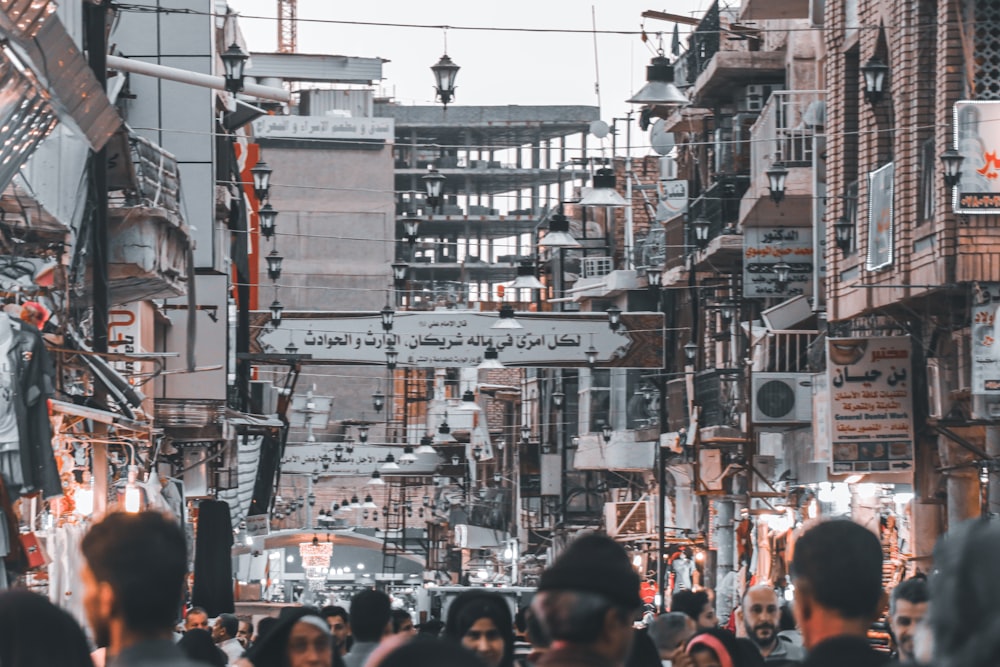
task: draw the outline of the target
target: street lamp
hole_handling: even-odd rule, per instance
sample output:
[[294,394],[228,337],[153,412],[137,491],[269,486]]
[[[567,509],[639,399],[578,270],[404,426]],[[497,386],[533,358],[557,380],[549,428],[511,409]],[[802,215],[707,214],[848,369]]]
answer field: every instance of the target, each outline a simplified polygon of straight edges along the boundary
[[286,346],[285,350],[288,355],[296,355],[298,352],[298,348],[291,342]]
[[611,441],[613,434],[613,430],[610,424],[604,423],[602,427],[602,437],[605,443],[609,443]]
[[775,204],[780,204],[784,197],[786,186],[786,180],[789,172],[783,163],[774,163],[772,167],[765,172],[768,179],[770,193],[770,197]]
[[561,209],[549,217],[549,225],[547,233],[539,240],[538,245],[541,247],[560,248],[580,248],[581,245],[578,240],[569,233],[569,222]]
[[872,56],[865,65],[860,68],[864,79],[864,90],[865,96],[868,102],[873,105],[877,105],[884,95],[884,90],[885,80],[889,70],[889,66],[882,61],[878,56]]
[[273,249],[266,257],[268,277],[273,281],[280,279],[282,268],[283,257],[278,253],[276,249]]
[[477,367],[478,370],[500,369],[504,368],[503,364],[499,361],[499,356],[497,348],[491,344],[485,349],[483,356],[483,360]]
[[264,161],[260,161],[250,170],[252,175],[254,192],[258,201],[262,201],[269,198],[270,178],[273,170]]
[[229,92],[234,94],[241,91],[244,86],[244,70],[246,62],[249,58],[248,54],[239,47],[236,43],[232,43],[220,56],[224,67],[224,73],[225,89]]
[[432,211],[437,211],[441,202],[441,196],[443,184],[446,179],[437,169],[432,167],[421,179],[425,186],[427,204],[431,207]]
[[598,359],[599,351],[594,345],[591,337],[591,344],[589,348],[585,352],[588,365],[594,366]]
[[648,266],[644,268],[648,287],[652,289],[659,288],[662,284],[662,270],[658,267]]
[[501,306],[498,315],[498,321],[491,326],[491,329],[522,329],[523,325],[516,319],[513,307],[509,304],[505,304]]
[[789,284],[791,267],[788,263],[782,261],[773,265],[773,268],[776,274],[776,281],[779,288],[783,289]]
[[621,325],[621,320],[622,310],[616,306],[612,306],[606,310],[608,318],[609,328],[613,331],[617,331]]
[[404,262],[394,262],[391,266],[395,284],[397,288],[402,286],[405,282],[409,264]]
[[552,403],[554,408],[558,410],[562,409],[565,401],[565,393],[560,390],[555,390],[551,395]]
[[271,319],[270,320],[271,324],[276,328],[281,324],[284,307],[276,298],[269,307]]
[[461,410],[475,412],[482,411],[476,400],[475,393],[471,390],[467,390],[463,393],[459,409]]
[[727,299],[717,304],[723,325],[728,327],[736,313],[737,304],[731,300]]
[[378,387],[372,395],[373,406],[376,413],[380,413],[383,408],[385,404],[385,396]]
[[521,439],[523,443],[528,443],[530,439],[531,433],[531,429],[529,425],[525,423],[520,428]]
[[421,438],[420,446],[416,449],[415,454],[435,454],[436,450],[432,446],[433,440],[429,436],[425,436]]
[[706,248],[708,244],[711,225],[711,221],[703,217],[699,217],[690,223],[691,228],[693,232],[695,244],[700,249]]
[[420,220],[416,218],[408,218],[403,220],[402,225],[403,223],[404,235],[408,243],[411,247],[416,243]]
[[511,286],[513,289],[543,289],[544,285],[535,275],[535,269],[534,264],[531,259],[520,260],[517,270],[516,277]]
[[626,206],[628,202],[616,191],[616,179],[613,170],[605,167],[597,170],[593,178],[593,186],[590,190],[578,203],[582,206],[611,206],[615,207]]
[[642,104],[652,106],[686,106],[690,103],[686,96],[680,91],[674,83],[674,67],[662,52],[653,58],[650,65],[646,69],[646,84],[630,98],[626,102],[634,104]]
[[379,469],[384,472],[387,471],[399,470],[400,468],[396,462],[393,454],[389,453],[384,460],[383,464]]
[[944,170],[944,181],[946,186],[950,188],[956,187],[959,183],[961,179],[961,167],[965,157],[954,148],[949,148],[942,153],[940,157]]
[[370,478],[367,484],[373,486],[385,485],[385,481],[381,477],[381,473],[377,470],[373,470]]
[[683,346],[683,349],[685,357],[688,362],[694,362],[697,355],[698,349],[698,345],[692,340],[691,340]]
[[367,423],[363,423],[358,426],[358,440],[363,444],[367,443],[369,435],[369,427]]
[[266,239],[270,239],[274,236],[276,227],[276,219],[278,212],[268,202],[258,211],[258,216],[260,227],[260,233]]
[[380,312],[381,320],[381,324],[384,331],[388,332],[392,330],[394,319],[394,312],[387,303]]
[[414,452],[414,448],[408,445],[404,447],[403,453],[400,458],[400,462],[408,464],[415,462],[417,458]]
[[851,248],[852,244],[854,229],[854,222],[845,214],[833,224],[836,244],[843,256],[847,256]]
[[457,442],[456,438],[451,433],[450,427],[447,422],[445,416],[444,420],[440,424],[437,433],[433,439],[433,443],[438,444],[448,444]]
[[436,83],[435,89],[437,98],[441,101],[442,105],[446,110],[448,104],[454,97],[456,88],[455,81],[460,67],[452,61],[448,55],[444,54],[435,65],[431,67]]

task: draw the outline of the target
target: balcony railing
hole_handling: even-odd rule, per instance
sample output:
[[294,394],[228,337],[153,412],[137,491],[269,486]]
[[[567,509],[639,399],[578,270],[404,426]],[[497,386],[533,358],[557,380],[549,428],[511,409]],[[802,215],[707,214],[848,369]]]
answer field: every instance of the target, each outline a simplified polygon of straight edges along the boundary
[[757,350],[754,366],[755,370],[763,372],[779,372],[798,373],[811,372],[809,361],[810,355],[813,351],[813,347],[819,336],[818,331],[800,330],[770,331],[767,336]]
[[801,166],[812,167],[814,157],[814,142],[817,134],[822,134],[825,122],[825,91],[815,90],[773,91],[759,117],[750,130],[750,136],[752,149],[751,176],[754,182],[775,163],[780,163],[787,167]]
[[721,43],[721,29],[719,2],[716,0],[707,11],[692,35],[689,44],[689,49],[679,60],[675,70],[675,80],[679,85],[693,84],[701,72],[705,70],[713,57],[719,51]]

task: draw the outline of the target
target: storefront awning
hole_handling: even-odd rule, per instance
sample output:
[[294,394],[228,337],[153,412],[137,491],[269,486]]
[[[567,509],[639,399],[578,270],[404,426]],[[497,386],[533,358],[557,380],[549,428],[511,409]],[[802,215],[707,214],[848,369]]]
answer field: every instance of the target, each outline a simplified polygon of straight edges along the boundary
[[120,426],[141,433],[148,433],[151,429],[151,424],[144,422],[136,421],[119,414],[87,406],[51,399],[50,404],[53,413],[69,415],[92,420],[103,424]]

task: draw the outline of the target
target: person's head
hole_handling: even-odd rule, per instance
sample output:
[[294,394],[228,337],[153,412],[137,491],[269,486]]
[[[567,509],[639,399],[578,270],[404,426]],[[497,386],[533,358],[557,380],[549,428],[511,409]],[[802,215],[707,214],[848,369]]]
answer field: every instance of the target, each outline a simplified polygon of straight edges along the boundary
[[227,663],[226,655],[217,647],[212,634],[207,630],[196,628],[187,631],[177,644],[188,658],[195,661],[202,662],[215,667],[225,667]]
[[209,616],[206,610],[200,607],[192,607],[187,613],[184,626],[186,631],[194,629],[199,629],[208,631],[210,629],[209,620]]
[[768,651],[773,648],[778,640],[777,634],[780,620],[781,610],[776,592],[770,585],[763,584],[749,588],[744,595],[740,611],[746,636],[760,648]]
[[531,608],[550,639],[586,646],[609,661],[619,664],[625,660],[633,640],[633,620],[643,603],[639,595],[640,580],[623,548],[607,536],[588,534],[576,539],[554,563],[542,573]]
[[419,625],[419,634],[424,635],[428,635],[434,637],[440,636],[444,629],[444,622],[437,618],[431,618]]
[[697,629],[694,620],[686,614],[679,612],[668,612],[655,617],[649,625],[649,634],[663,660],[667,660],[693,636]]
[[376,642],[391,631],[390,622],[391,603],[389,597],[384,593],[374,590],[364,590],[353,597],[350,608],[351,630],[354,639],[359,642]]
[[254,629],[254,625],[251,619],[247,618],[240,618],[236,637],[244,647],[249,647],[252,640]]
[[917,628],[927,614],[930,599],[928,583],[924,577],[915,577],[903,581],[893,589],[890,599],[890,613],[889,618],[890,628],[895,639],[901,662],[915,662],[914,645],[914,639]]
[[46,667],[54,665],[69,667],[91,667],[90,653],[86,637],[78,624],[68,613],[52,604],[47,598],[24,589],[12,589],[0,593],[0,665],[15,667]]
[[467,649],[474,652],[487,667],[508,667],[513,661],[513,639],[512,616],[506,602],[497,594],[481,591],[468,591],[457,596],[449,608],[445,628],[445,636],[457,641]]
[[393,609],[391,612],[392,634],[406,634],[413,635],[417,632],[410,615],[406,610],[400,609]]
[[938,541],[934,551],[935,572],[930,579],[930,603],[929,617],[933,633],[934,665],[942,667],[980,667],[1000,665],[1000,577],[996,577],[996,554],[1000,553],[1000,522],[987,519],[975,519],[960,523]]
[[718,620],[708,595],[705,591],[693,591],[685,589],[672,594],[670,607],[671,611],[685,613],[695,621],[697,629],[702,630],[718,627]]
[[454,642],[446,641],[429,635],[421,634],[391,651],[376,667],[410,667],[428,665],[436,667],[482,667],[481,661],[472,653]]
[[739,640],[729,631],[719,628],[712,628],[697,632],[689,641],[686,648],[686,652],[691,658],[695,667],[761,667],[765,664],[762,655],[746,640]]
[[[113,640],[120,645],[126,633],[132,643],[143,638],[171,636],[183,593],[187,568],[187,552],[183,530],[174,520],[161,513],[148,511],[137,513],[112,513],[93,525],[81,542],[84,559],[81,575],[84,586],[83,605],[98,646],[108,646]],[[115,653],[122,646],[115,645]]]
[[33,301],[28,301],[23,304],[20,314],[20,319],[25,322],[31,324],[41,331],[50,316],[50,312],[41,303]]
[[269,616],[263,618],[258,622],[256,630],[257,630],[257,634],[253,639],[253,644],[257,643],[267,635],[279,622],[277,618]]
[[306,608],[290,608],[274,620],[273,627],[264,631],[264,618],[259,624],[261,632],[256,642],[246,653],[245,657],[251,664],[263,667],[331,667],[333,663],[333,639],[326,621],[318,615],[317,610]]
[[519,607],[514,616],[514,628],[515,636],[520,639],[525,637],[527,632],[527,623],[526,619],[529,609],[528,607]]
[[661,667],[661,660],[660,655],[653,641],[647,631],[638,631],[634,633],[632,645],[624,663],[625,667]]
[[796,592],[795,611],[797,623],[802,633],[805,646],[810,649],[817,642],[830,636],[831,619],[841,630],[836,634],[852,634],[863,636],[884,605],[882,582],[882,548],[878,538],[869,530],[849,520],[830,520],[819,523],[804,533],[796,542],[791,568],[792,581]]
[[224,613],[218,616],[212,630],[212,637],[218,643],[220,643],[236,637],[239,627],[239,620],[234,614]]
[[327,621],[334,639],[337,648],[342,648],[351,634],[350,621],[350,617],[346,609],[340,606],[324,606],[320,612],[321,616]]

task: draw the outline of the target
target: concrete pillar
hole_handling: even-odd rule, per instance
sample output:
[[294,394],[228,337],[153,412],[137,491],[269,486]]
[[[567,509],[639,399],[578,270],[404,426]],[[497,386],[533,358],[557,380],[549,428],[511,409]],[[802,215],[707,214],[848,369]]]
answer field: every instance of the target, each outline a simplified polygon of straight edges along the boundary
[[942,522],[942,504],[935,502],[923,502],[918,498],[914,498],[910,506],[911,519],[910,524],[911,543],[915,570],[926,574],[930,573],[933,561],[933,550],[937,540],[943,531]]
[[964,520],[980,516],[980,486],[978,468],[963,468],[948,472],[946,478],[948,505],[947,518],[948,524],[947,528],[951,529]]
[[[994,464],[990,464],[988,495],[988,511],[991,516],[997,516],[1000,512],[1000,468]],[[994,462],[1000,460],[1000,425],[989,425],[985,427],[985,438],[986,452]]]
[[715,534],[716,556],[716,575],[715,579],[716,605],[716,613],[721,618],[727,618],[732,610],[730,606],[728,597],[720,591],[728,582],[727,576],[734,571],[734,504],[732,500],[719,499],[715,501],[716,509],[716,529]]

